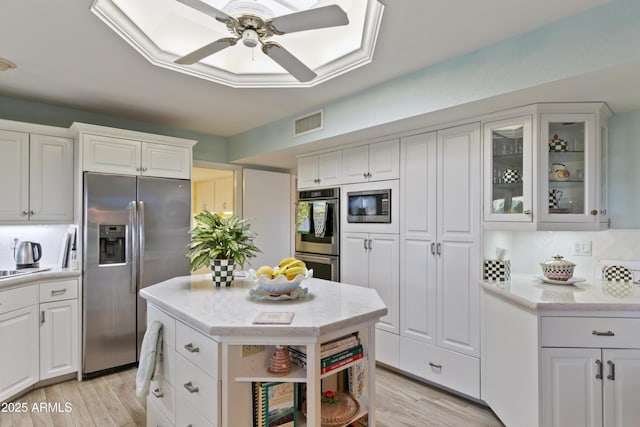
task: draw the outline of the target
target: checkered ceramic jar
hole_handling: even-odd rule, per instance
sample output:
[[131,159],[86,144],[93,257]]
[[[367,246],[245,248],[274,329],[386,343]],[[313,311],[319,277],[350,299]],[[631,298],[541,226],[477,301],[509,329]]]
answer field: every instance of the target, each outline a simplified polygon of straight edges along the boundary
[[555,137],[550,140],[549,145],[549,151],[552,152],[566,152],[568,148],[568,146],[567,141],[560,138]]
[[506,183],[518,183],[520,180],[520,175],[518,170],[516,169],[506,169],[503,174],[503,182]]
[[214,284],[216,287],[225,286],[230,286],[232,282],[233,278],[233,273],[235,266],[234,259],[214,259],[211,264],[212,275]]

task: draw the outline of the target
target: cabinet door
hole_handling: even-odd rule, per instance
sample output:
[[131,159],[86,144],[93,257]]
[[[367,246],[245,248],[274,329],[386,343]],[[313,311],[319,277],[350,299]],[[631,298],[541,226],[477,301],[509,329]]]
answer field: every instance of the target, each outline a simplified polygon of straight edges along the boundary
[[324,187],[327,186],[332,186],[340,184],[342,159],[342,151],[337,151],[335,152],[326,153],[318,155],[318,173],[319,185]]
[[599,210],[596,198],[596,187],[599,183],[596,174],[596,158],[600,153],[596,152],[596,131],[594,114],[541,114],[540,169],[540,204],[541,222],[572,223],[598,223]]
[[368,240],[368,233],[343,233],[341,248],[341,282],[353,285],[368,287],[368,250],[367,246]]
[[71,222],[73,218],[73,172],[74,168],[73,155],[73,140],[67,138],[32,134],[30,142],[30,190],[29,194],[30,204],[30,221],[66,221]]
[[473,124],[439,131],[437,137],[438,160],[437,221],[438,236],[436,245],[438,316],[438,345],[473,356],[479,356],[479,289],[478,282],[481,276],[479,241],[481,216],[480,211],[480,150],[479,125]]
[[37,305],[31,306],[9,312],[0,316],[0,402],[21,391],[38,381],[39,376],[38,356],[39,352],[38,337],[38,326]]
[[40,379],[45,379],[77,371],[78,335],[78,303],[76,299],[40,304]]
[[533,207],[532,192],[533,186],[532,163],[532,116],[525,116],[516,118],[487,123],[484,124],[483,154],[484,158],[484,221],[521,222],[531,223],[533,218]]
[[604,414],[604,425],[608,427],[624,427],[637,425],[640,419],[640,408],[637,397],[640,393],[640,350],[615,349],[604,349],[602,358],[604,371],[603,378],[604,396],[603,400]]
[[231,176],[227,178],[221,178],[215,180],[214,188],[215,212],[222,213],[234,212],[233,184],[233,180]]
[[369,145],[369,161],[368,170],[369,174],[368,181],[375,181],[399,178],[399,140],[394,140],[377,143]]
[[87,171],[136,175],[140,174],[141,146],[141,142],[139,141],[96,135],[85,134],[82,137],[84,154],[83,157],[83,170]]
[[301,189],[306,188],[310,188],[318,186],[318,156],[309,156],[307,157],[303,157],[298,159],[298,188]]
[[24,221],[28,220],[29,201],[29,134],[20,132],[0,130],[0,194],[2,194],[2,202],[0,205],[0,221]]
[[398,334],[399,332],[399,236],[394,234],[370,234],[367,244],[369,255],[369,288],[375,289],[387,307],[388,313],[377,322],[377,327],[384,330]]
[[369,146],[367,145],[342,150],[342,183],[346,184],[349,183],[365,182],[368,180],[369,166]]
[[599,365],[602,361],[600,349],[576,348],[542,348],[542,422],[545,427],[581,426],[590,427],[602,427],[602,381],[599,377],[600,373]]
[[599,181],[597,189],[597,199],[599,203],[599,221],[606,224],[608,228],[609,217],[608,212],[609,207],[608,190],[608,178],[609,174],[608,165],[608,127],[602,124],[601,124],[599,128],[600,133],[598,143],[598,159],[596,163],[598,170]]
[[141,148],[141,162],[140,166],[142,175],[159,177],[185,179],[190,179],[191,175],[191,149],[187,147],[169,145],[143,142]]

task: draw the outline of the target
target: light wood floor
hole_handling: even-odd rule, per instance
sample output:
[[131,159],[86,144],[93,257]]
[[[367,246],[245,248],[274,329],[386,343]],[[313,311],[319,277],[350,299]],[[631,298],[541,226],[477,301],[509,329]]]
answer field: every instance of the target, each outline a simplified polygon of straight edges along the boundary
[[[145,400],[136,397],[134,393],[136,371],[133,369],[81,382],[73,380],[38,389],[16,399],[13,403],[20,404],[26,403],[29,409],[26,413],[15,412],[11,413],[0,412],[0,427],[45,426],[75,426],[80,427],[101,426],[146,426],[146,417]],[[383,368],[378,368],[376,377],[377,385],[377,427],[446,427],[503,426],[490,409],[451,394],[404,377]],[[42,402],[52,404],[59,403],[57,410],[32,411],[33,406]],[[70,403],[70,412],[65,412],[65,403]]]

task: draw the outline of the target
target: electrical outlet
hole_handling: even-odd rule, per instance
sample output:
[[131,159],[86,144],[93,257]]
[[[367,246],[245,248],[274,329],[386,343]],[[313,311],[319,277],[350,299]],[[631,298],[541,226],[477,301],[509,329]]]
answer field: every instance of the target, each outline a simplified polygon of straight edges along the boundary
[[592,256],[592,241],[577,241],[572,244],[571,251],[572,255],[579,256]]
[[242,352],[241,350],[242,357],[246,357],[251,355],[260,353],[260,352],[264,351],[265,347],[264,345],[242,345]]

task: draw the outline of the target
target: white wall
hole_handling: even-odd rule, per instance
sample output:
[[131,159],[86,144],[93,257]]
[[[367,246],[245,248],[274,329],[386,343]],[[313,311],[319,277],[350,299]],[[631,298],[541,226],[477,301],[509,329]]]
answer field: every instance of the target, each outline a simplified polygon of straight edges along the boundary
[[[495,247],[502,247],[508,250],[507,259],[511,260],[511,266],[512,272],[535,275],[542,273],[539,263],[548,260],[553,256],[559,254],[576,264],[574,275],[578,277],[588,278],[592,277],[601,260],[627,260],[640,261],[640,229],[611,229],[606,231],[586,232],[553,232],[549,231],[525,232],[485,231],[484,248],[484,258],[495,258]],[[571,247],[576,242],[592,242],[592,256],[581,256],[571,255]]]

